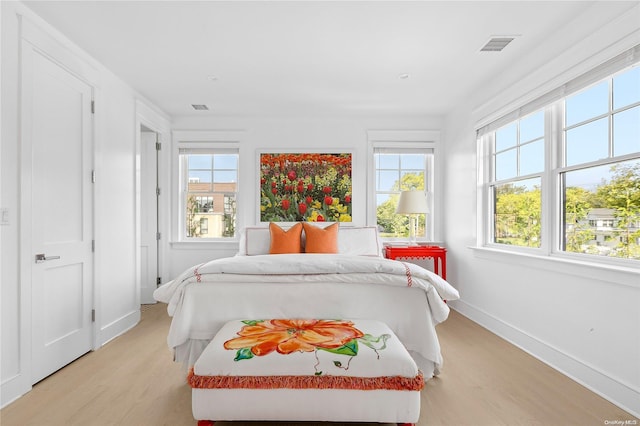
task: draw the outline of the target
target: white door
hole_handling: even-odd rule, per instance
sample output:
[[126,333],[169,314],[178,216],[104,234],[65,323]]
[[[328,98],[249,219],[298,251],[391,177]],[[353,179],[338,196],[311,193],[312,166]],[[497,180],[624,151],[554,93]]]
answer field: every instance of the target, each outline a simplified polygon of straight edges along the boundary
[[156,147],[157,133],[141,129],[140,164],[141,175],[140,184],[140,198],[141,210],[140,214],[141,242],[140,252],[141,272],[141,295],[140,300],[142,304],[154,304],[153,291],[157,288],[158,274],[158,229],[157,190],[158,186],[157,177],[157,151]]
[[26,217],[30,217],[31,242],[32,338],[32,383],[39,381],[92,349],[93,258],[92,245],[93,226],[92,193],[92,87],[34,49],[26,49],[24,53],[24,118],[25,141],[30,148],[31,210]]

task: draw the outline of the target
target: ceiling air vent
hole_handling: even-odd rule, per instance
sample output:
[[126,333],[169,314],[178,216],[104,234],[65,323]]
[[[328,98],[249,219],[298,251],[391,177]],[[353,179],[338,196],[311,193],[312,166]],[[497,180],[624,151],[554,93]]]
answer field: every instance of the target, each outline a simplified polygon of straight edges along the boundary
[[208,110],[210,109],[206,106],[208,105],[200,104],[193,104],[190,106],[192,106],[194,110],[203,111]]
[[509,36],[501,36],[497,37],[493,37],[479,50],[482,52],[499,52],[503,50],[507,45],[515,39],[515,37]]

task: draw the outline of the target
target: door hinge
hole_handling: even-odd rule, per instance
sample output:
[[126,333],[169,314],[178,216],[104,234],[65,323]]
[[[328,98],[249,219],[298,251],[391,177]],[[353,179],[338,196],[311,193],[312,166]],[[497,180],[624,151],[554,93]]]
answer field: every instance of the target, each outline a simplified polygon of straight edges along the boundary
[[160,240],[161,238],[161,234],[162,233],[158,232],[156,234],[156,240]]
[[91,321],[94,322],[95,322],[96,318],[96,313],[95,309],[92,309],[91,314]]
[[161,277],[157,277],[157,284],[158,286],[161,285],[162,282]]
[[156,149],[157,151],[161,151],[162,147],[162,144],[160,142],[156,142]]
[[95,240],[92,240],[91,243],[91,251],[94,252],[95,252]]
[[156,188],[156,196],[160,196],[161,191],[160,188]]
[[96,183],[96,174],[95,170],[92,170],[91,173],[91,181],[92,183]]
[[94,114],[95,114],[95,102],[93,99],[91,102],[91,113]]

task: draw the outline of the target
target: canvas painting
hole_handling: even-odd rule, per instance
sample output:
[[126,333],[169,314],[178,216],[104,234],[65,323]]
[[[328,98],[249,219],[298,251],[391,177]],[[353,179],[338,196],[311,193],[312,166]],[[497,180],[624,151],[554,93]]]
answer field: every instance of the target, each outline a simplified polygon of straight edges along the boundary
[[260,222],[296,222],[300,221],[321,222],[352,222],[352,153],[261,153],[259,161],[260,173]]

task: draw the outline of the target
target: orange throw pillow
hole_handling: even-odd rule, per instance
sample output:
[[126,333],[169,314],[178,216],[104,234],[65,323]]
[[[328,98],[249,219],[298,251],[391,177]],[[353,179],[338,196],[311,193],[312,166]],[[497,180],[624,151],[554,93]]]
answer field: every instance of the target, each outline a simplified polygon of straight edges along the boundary
[[286,231],[274,223],[269,223],[270,237],[270,254],[301,253],[301,244],[302,224],[298,223],[294,225],[288,230]]
[[338,237],[339,223],[335,223],[324,228],[321,228],[304,222],[303,225],[306,237],[305,250],[306,253],[338,253]]

